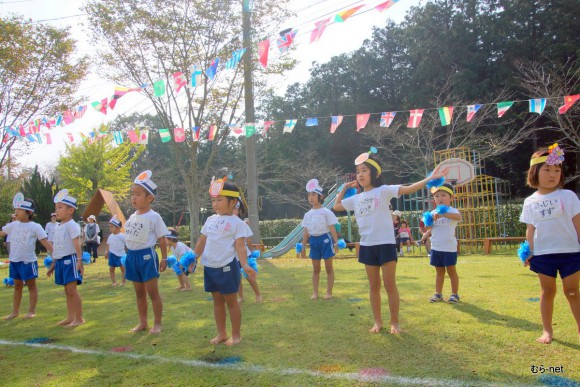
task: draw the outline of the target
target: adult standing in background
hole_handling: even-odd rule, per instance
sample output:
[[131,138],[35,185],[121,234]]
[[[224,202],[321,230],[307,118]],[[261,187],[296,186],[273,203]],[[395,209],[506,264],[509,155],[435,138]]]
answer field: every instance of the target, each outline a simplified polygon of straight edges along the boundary
[[54,234],[57,225],[56,218],[56,213],[52,213],[51,216],[51,221],[46,224],[45,229],[46,234],[47,232],[48,237],[48,241],[53,242]]
[[88,222],[84,228],[85,251],[92,253],[93,260],[91,261],[94,263],[98,257],[98,247],[100,243],[99,233],[100,229],[96,222],[96,218],[93,214],[88,217]]

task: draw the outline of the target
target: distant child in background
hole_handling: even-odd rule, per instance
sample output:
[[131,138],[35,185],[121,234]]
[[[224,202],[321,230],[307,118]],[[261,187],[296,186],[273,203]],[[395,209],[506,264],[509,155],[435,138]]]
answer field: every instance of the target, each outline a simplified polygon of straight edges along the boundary
[[[162,329],[162,315],[163,305],[158,286],[159,273],[165,270],[167,265],[167,248],[165,235],[169,232],[160,215],[151,209],[151,204],[155,199],[157,186],[151,179],[152,173],[148,170],[138,175],[131,188],[131,203],[136,210],[127,221],[125,227],[125,237],[128,250],[125,263],[126,273],[126,279],[132,281],[134,286],[139,317],[139,324],[132,329],[133,332],[148,330],[147,312],[148,308],[147,295],[151,299],[154,317],[154,324],[148,333],[159,334]],[[162,257],[160,264],[154,247],[158,241]]]
[[401,218],[402,214],[400,210],[396,210],[394,211],[393,211],[391,217],[392,215],[393,226],[395,237],[396,250],[398,255],[400,255],[402,251],[400,246],[399,231],[401,224]]
[[527,224],[526,237],[530,247],[530,254],[525,261],[525,266],[529,265],[531,270],[537,273],[542,290],[540,301],[540,307],[543,329],[543,334],[536,340],[541,343],[548,344],[553,340],[552,318],[556,291],[556,282],[558,271],[562,280],[563,290],[577,325],[577,331],[580,339],[580,294],[579,290],[580,272],[580,202],[575,192],[563,189],[564,183],[564,174],[563,169],[564,153],[556,143],[550,147],[538,149],[532,156],[527,177],[527,185],[538,190],[525,199],[520,220]]
[[[178,240],[178,234],[177,230],[173,229],[169,229],[169,232],[166,236],[167,244],[170,250],[177,260],[177,264],[179,264],[179,260],[185,253],[189,252],[193,252],[191,248]],[[189,279],[190,269],[193,273],[196,267],[196,263],[193,267],[189,268],[182,268],[183,270],[178,274],[177,274],[180,285],[176,290],[185,291],[191,291],[192,289],[191,284]]]
[[55,283],[58,285],[63,285],[66,297],[67,311],[67,316],[64,320],[60,321],[57,325],[69,327],[75,327],[85,323],[82,312],[82,301],[77,286],[82,284],[82,278],[84,270],[80,240],[81,234],[81,230],[79,226],[73,219],[74,212],[77,208],[77,200],[68,194],[67,190],[63,189],[54,197],[56,218],[59,223],[55,230],[53,245],[52,263],[50,267],[47,271],[49,278],[54,272]]
[[55,213],[51,213],[51,221],[45,224],[45,231],[48,236],[48,241],[51,242],[53,241],[54,233],[57,224],[56,219],[56,215]]
[[431,253],[430,264],[436,268],[436,276],[435,293],[428,301],[432,303],[444,300],[442,293],[445,276],[446,271],[450,279],[452,293],[447,301],[450,303],[455,303],[459,302],[460,298],[458,294],[459,278],[456,270],[457,258],[457,240],[455,236],[455,230],[458,222],[462,221],[462,216],[458,210],[450,206],[454,193],[453,188],[449,183],[445,183],[438,187],[432,187],[431,192],[434,196],[435,205],[447,207],[445,211],[433,210],[431,213],[433,221],[431,228]]
[[[243,221],[238,217],[234,215],[234,208],[240,200],[240,190],[235,184],[228,182],[223,179],[212,179],[209,192],[211,197],[212,207],[215,213],[207,219],[201,231],[201,236],[196,245],[194,251],[201,259],[204,269],[204,290],[212,294],[214,313],[217,331],[217,336],[210,340],[210,343],[216,345],[223,342],[229,346],[236,345],[242,341],[241,330],[241,310],[237,297],[240,281],[240,264],[250,279],[255,278],[256,272],[247,263],[247,255],[245,247],[246,230]],[[228,337],[226,329],[226,306],[230,316],[232,336]]]
[[121,258],[125,253],[125,234],[121,232],[122,226],[122,222],[114,215],[109,222],[109,226],[111,234],[108,236],[107,241],[108,248],[105,256],[108,257],[109,272],[113,287],[117,286],[115,271],[118,267],[121,272],[121,286],[124,286],[126,282],[125,273],[125,268],[121,262]]
[[52,251],[52,245],[48,240],[45,232],[40,225],[32,221],[35,209],[35,204],[33,200],[24,197],[22,193],[17,193],[14,197],[13,202],[13,206],[15,210],[16,220],[4,226],[0,232],[0,237],[11,235],[11,250],[9,256],[10,263],[9,270],[9,277],[14,279],[13,312],[2,319],[9,320],[19,316],[24,284],[28,287],[30,300],[28,313],[23,317],[26,319],[32,318],[36,315],[35,311],[38,298],[38,292],[36,284],[36,279],[38,276],[38,265],[35,250],[37,239],[46,248],[49,253]]
[[[381,283],[387,291],[391,318],[390,327],[391,334],[399,334],[401,330],[399,324],[399,306],[400,300],[396,282],[396,270],[397,258],[395,236],[389,205],[392,198],[415,192],[424,187],[430,179],[436,179],[445,175],[447,170],[415,183],[409,186],[393,185],[382,185],[381,176],[382,170],[378,162],[370,157],[370,153],[376,153],[376,149],[372,147],[370,152],[359,155],[355,161],[356,169],[356,180],[345,184],[342,190],[338,193],[334,207],[334,211],[353,211],[358,225],[361,238],[360,243],[359,262],[364,263],[369,283],[370,302],[374,319],[374,325],[369,331],[373,333],[379,333],[383,325],[381,313]],[[344,200],[344,195],[347,189],[357,187],[360,185],[364,191]]]
[[428,257],[430,257],[431,251],[431,242],[430,238],[431,236],[431,232],[429,228],[427,228],[422,218],[419,222],[419,231],[421,235],[421,239],[419,241],[415,242],[417,246],[424,244],[427,252]]
[[[252,241],[251,237],[253,233],[249,225],[248,224],[248,219],[244,219],[244,223],[246,231],[245,246],[248,259],[248,264],[250,264],[251,260],[255,262],[255,258],[251,259],[250,257],[252,253]],[[255,299],[257,303],[262,302],[262,297],[257,281],[257,276],[252,279],[246,274],[243,268],[241,268],[240,271],[242,275],[249,283],[255,295]],[[238,302],[244,302],[243,286],[243,282],[244,281],[240,280],[240,284],[238,292]],[[234,215],[239,216],[240,202],[236,206],[234,210]],[[251,267],[257,272],[257,264]]]
[[88,222],[84,228],[84,233],[85,247],[87,252],[92,255],[93,259],[92,262],[94,263],[98,257],[98,247],[100,243],[100,238],[99,236],[100,230],[99,226],[96,222],[96,218],[93,214],[88,217]]
[[306,190],[308,193],[308,202],[312,208],[305,215],[301,225],[304,229],[302,244],[303,242],[302,257],[305,257],[307,243],[311,244],[309,256],[311,260],[313,268],[313,274],[312,279],[313,289],[312,300],[318,299],[319,293],[319,284],[321,268],[321,259],[324,260],[327,277],[327,288],[326,293],[323,299],[328,300],[332,298],[332,294],[335,276],[333,266],[333,258],[338,248],[338,238],[334,225],[339,222],[333,212],[322,206],[324,198],[323,189],[319,184],[317,179],[311,179],[306,186]]
[[402,220],[400,224],[401,224],[398,235],[399,241],[400,251],[401,256],[403,256],[403,246],[406,245],[408,249],[406,249],[408,253],[412,250],[410,246],[413,241],[412,239],[412,235],[411,230],[408,226],[406,221]]

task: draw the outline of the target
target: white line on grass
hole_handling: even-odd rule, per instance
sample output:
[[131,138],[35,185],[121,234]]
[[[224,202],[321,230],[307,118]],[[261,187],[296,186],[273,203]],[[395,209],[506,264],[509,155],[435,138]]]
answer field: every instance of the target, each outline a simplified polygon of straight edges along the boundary
[[4,340],[0,339],[0,345],[9,346],[15,346],[67,351],[74,353],[89,355],[120,357],[157,362],[176,363],[188,366],[201,367],[219,369],[228,369],[245,372],[262,373],[269,373],[279,375],[304,375],[332,379],[342,379],[368,382],[393,383],[404,385],[454,386],[493,385],[490,383],[482,383],[470,381],[466,381],[425,378],[411,378],[399,376],[383,375],[362,375],[358,373],[329,373],[291,368],[286,369],[272,368],[268,368],[260,366],[241,363],[237,364],[224,364],[214,363],[198,360],[191,360],[175,358],[168,358],[155,355],[150,355],[136,354],[124,352],[113,352],[72,347],[63,345],[19,342]]

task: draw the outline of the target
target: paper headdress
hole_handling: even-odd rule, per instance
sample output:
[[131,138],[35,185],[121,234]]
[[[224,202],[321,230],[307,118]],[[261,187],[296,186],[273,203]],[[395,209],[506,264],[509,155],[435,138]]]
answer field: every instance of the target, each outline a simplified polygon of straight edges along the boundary
[[53,200],[55,204],[59,203],[63,203],[72,207],[77,210],[77,201],[78,200],[73,197],[68,195],[68,191],[67,189],[63,189],[56,194]]
[[369,151],[361,154],[355,159],[355,165],[357,166],[366,162],[372,165],[377,169],[379,177],[381,175],[382,171],[382,170],[379,164],[375,161],[369,158],[371,154],[375,154],[377,153],[377,149],[375,147],[371,147]]
[[34,212],[35,208],[33,202],[26,200],[25,201],[24,195],[20,192],[19,192],[14,195],[13,200],[13,208],[16,209],[21,209],[30,211]]
[[151,180],[152,174],[151,170],[147,170],[142,172],[135,178],[134,183],[135,184],[139,185],[146,189],[148,192],[154,196],[156,195],[156,191],[157,185]]
[[306,185],[306,191],[309,192],[314,192],[321,195],[323,194],[323,190],[322,186],[321,188],[317,179],[310,179]]
[[548,152],[549,152],[547,156],[543,156],[532,158],[530,161],[530,166],[545,162],[548,165],[559,165],[563,163],[564,159],[564,151],[559,147],[558,143],[554,143],[553,145],[549,147]]
[[221,178],[216,180],[214,175],[210,184],[209,193],[212,198],[220,196],[226,196],[230,197],[239,198],[240,197],[240,193],[236,191],[226,190],[223,189],[224,184],[228,177]]
[[121,226],[121,222],[117,217],[115,214],[110,220],[109,223],[115,226],[120,228]]

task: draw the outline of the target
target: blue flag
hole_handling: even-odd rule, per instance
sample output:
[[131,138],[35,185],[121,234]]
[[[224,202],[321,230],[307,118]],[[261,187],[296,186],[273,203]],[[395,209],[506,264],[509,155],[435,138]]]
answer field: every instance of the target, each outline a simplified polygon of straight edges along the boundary
[[305,125],[305,126],[309,127],[314,126],[318,126],[318,118],[314,117],[315,118],[307,118]]

